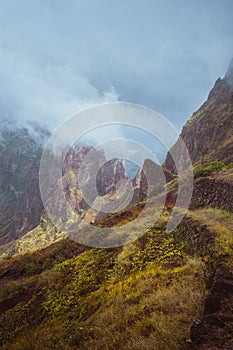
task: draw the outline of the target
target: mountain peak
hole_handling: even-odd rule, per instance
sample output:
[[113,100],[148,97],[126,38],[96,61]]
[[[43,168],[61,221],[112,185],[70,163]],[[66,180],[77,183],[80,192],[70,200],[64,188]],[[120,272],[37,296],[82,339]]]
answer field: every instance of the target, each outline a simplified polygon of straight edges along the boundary
[[233,89],[233,57],[229,65],[226,73],[224,78],[218,78],[215,83],[213,88],[211,90],[208,97],[208,100],[214,100],[218,102],[232,97]]
[[233,58],[232,58],[227,71],[225,77],[226,82],[231,86],[233,86]]
[[[173,147],[173,152],[180,158],[179,154],[181,146],[180,140],[184,141],[188,150],[194,165],[206,163],[217,160],[228,164],[232,162],[233,147],[232,143],[233,125],[232,121],[233,109],[233,59],[232,59],[224,78],[218,78],[208,96],[207,100],[193,115],[183,128],[181,133],[181,137]],[[173,160],[170,154],[168,153],[165,163],[165,168],[171,172],[176,173],[176,168]]]

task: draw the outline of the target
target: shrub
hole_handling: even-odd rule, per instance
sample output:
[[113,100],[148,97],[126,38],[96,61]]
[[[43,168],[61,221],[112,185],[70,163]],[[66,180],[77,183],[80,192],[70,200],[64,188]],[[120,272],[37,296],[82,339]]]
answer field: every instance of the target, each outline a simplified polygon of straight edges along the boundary
[[226,169],[232,169],[233,167],[233,162],[230,162],[230,163],[226,165]]
[[227,166],[222,162],[216,160],[209,163],[208,166],[204,167],[198,167],[194,168],[194,174],[195,178],[202,176],[207,176],[220,171],[227,168]]

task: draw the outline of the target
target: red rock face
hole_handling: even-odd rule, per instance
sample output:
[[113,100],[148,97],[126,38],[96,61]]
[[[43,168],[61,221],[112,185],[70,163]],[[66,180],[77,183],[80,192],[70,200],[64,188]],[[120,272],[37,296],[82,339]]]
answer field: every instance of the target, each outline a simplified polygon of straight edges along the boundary
[[[39,224],[41,215],[43,210],[43,205],[40,194],[39,181],[39,175],[40,159],[42,150],[31,137],[26,130],[17,130],[16,134],[7,137],[4,144],[0,149],[0,245],[4,244],[18,238]],[[82,161],[91,148],[83,146],[75,149],[71,149],[67,155],[64,164],[62,177],[59,181],[62,183],[66,198],[75,212],[80,212],[88,208],[78,187],[78,172]],[[108,162],[103,151],[96,151],[87,166],[91,172],[94,168],[98,170],[97,178],[95,184],[100,195],[104,195],[110,192],[116,191],[116,185],[119,180],[128,178],[127,177],[123,161],[118,159],[113,159]],[[58,184],[52,183],[51,188],[57,188]],[[67,208],[61,208],[61,213]]]
[[64,166],[64,171],[69,170],[67,169],[77,170],[80,166],[82,161],[88,152],[90,151],[91,147],[83,146],[82,146],[75,149],[72,149],[67,153]]
[[126,172],[123,161],[119,159],[115,158],[116,159],[111,159],[110,161],[106,161],[103,165],[99,170],[97,175],[96,184],[99,194],[102,196],[108,193],[112,192],[116,192],[116,185],[120,180],[128,178],[126,174]]
[[[82,161],[90,150],[92,154],[86,165],[86,171],[89,177],[94,173],[97,174],[96,178],[87,185],[88,187],[89,197],[91,197],[91,201],[95,200],[96,195],[104,196],[108,193],[114,193],[116,190],[116,186],[119,181],[123,179],[127,179],[126,171],[122,160],[116,159],[107,160],[105,154],[102,150],[95,150],[89,147],[82,146],[70,151],[67,155],[64,166],[62,182],[66,195],[66,197],[73,209],[79,212],[88,207],[83,198],[79,190],[78,178],[80,165]],[[93,198],[90,196],[93,192]],[[75,190],[76,194],[74,195]]]

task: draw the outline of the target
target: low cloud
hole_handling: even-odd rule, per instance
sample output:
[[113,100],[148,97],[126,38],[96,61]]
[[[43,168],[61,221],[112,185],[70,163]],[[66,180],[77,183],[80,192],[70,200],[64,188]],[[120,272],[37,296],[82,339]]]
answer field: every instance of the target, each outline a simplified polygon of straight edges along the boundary
[[0,72],[1,78],[0,93],[1,119],[15,119],[21,123],[30,120],[35,120],[50,127],[51,129],[59,124],[68,116],[78,111],[99,103],[106,102],[114,102],[118,100],[118,94],[112,85],[108,91],[99,92],[90,82],[87,77],[83,76],[71,67],[63,65],[50,65],[52,64],[41,65],[37,62],[32,60],[28,57],[0,47]]

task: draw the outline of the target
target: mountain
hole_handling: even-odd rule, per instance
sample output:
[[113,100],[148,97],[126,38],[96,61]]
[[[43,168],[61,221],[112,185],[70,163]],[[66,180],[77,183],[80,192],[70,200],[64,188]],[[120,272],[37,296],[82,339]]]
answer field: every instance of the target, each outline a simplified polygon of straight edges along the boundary
[[[232,63],[224,79],[218,79],[207,100],[185,125],[181,134],[188,148],[193,162],[194,178],[193,198],[184,218],[172,233],[165,228],[170,219],[179,188],[183,183],[177,179],[175,165],[168,153],[164,166],[165,170],[163,176],[161,167],[147,159],[132,181],[135,193],[132,203],[123,210],[103,217],[91,216],[91,223],[99,228],[99,232],[106,227],[110,228],[126,226],[126,234],[130,229],[135,233],[142,227],[145,233],[133,242],[121,247],[104,249],[86,247],[63,237],[61,232],[56,232],[46,216],[42,214],[39,225],[25,234],[26,240],[17,243],[21,250],[24,245],[29,246],[28,253],[6,258],[0,262],[0,345],[3,350],[39,350],[61,349],[100,350],[104,349],[135,350],[226,350],[233,349],[233,215],[232,200],[233,196],[232,135]],[[87,148],[69,150],[63,171],[62,182],[68,199],[77,211],[84,207],[75,188],[80,159],[86,154]],[[101,170],[98,174],[98,184],[100,193],[109,199],[115,196],[116,188],[115,178],[128,181],[123,164],[118,158],[106,163],[104,154],[100,153]],[[156,222],[157,199],[164,194],[165,182],[167,189],[167,199],[160,217]],[[58,235],[58,241],[40,250],[39,242],[54,235]],[[179,140],[174,146],[177,160],[179,160]],[[146,217],[154,218],[154,223],[148,227]],[[38,251],[29,252],[35,241]],[[89,234],[84,225],[82,235]]]
[[[218,78],[208,96],[207,100],[200,108],[187,122],[183,128],[179,139],[172,148],[177,159],[177,163],[182,162],[182,158],[180,154],[181,142],[181,138],[185,143],[192,160],[195,178],[193,197],[192,202],[201,205],[207,204],[224,209],[232,210],[233,181],[232,174],[233,150],[233,59],[224,78]],[[164,168],[176,174],[176,167],[169,152],[165,161]]]
[[[36,236],[36,227],[47,222],[47,230],[50,225],[49,220],[45,215],[39,185],[39,175],[40,161],[44,144],[50,133],[44,129],[40,129],[39,125],[34,125],[33,133],[28,127],[20,128],[14,128],[10,125],[5,124],[1,129],[0,158],[0,251],[3,256],[19,252],[16,248],[20,241],[25,242],[29,237],[28,232],[33,231]],[[62,183],[66,199],[74,212],[81,215],[89,207],[82,196],[77,183],[78,179],[79,169],[81,162],[90,150],[94,153],[89,165],[91,170],[95,169],[99,169],[96,180],[91,186],[97,187],[97,193],[90,198],[92,203],[95,199],[96,195],[104,196],[108,193],[114,193],[116,190],[116,185],[120,179],[128,179],[126,173],[123,161],[119,159],[113,159],[108,162],[103,151],[97,151],[90,147],[84,146],[69,149],[63,166],[61,179],[57,181]],[[51,182],[50,190],[55,192],[59,184]],[[96,193],[91,188],[88,182],[88,193]],[[62,207],[58,209],[62,212],[67,209]],[[50,200],[50,191],[48,194],[48,200]],[[56,241],[56,236],[52,235]],[[48,239],[48,244],[52,242]],[[61,205],[58,201],[57,206]]]
[[[36,124],[31,127],[14,127],[5,123],[1,128],[0,163],[0,256],[5,257],[39,248],[45,247],[63,237],[51,223],[44,210],[39,185],[39,175],[40,161],[43,147],[49,136],[49,132]],[[105,154],[102,150],[97,150],[89,146],[79,146],[71,148],[67,153],[64,162],[61,177],[54,181],[54,176],[50,176],[50,183],[40,183],[49,189],[46,193],[46,203],[51,203],[52,210],[58,212],[60,217],[66,218],[71,209],[75,216],[85,217],[88,222],[100,218],[106,217],[104,205],[110,206],[110,201],[117,196],[117,185],[123,179],[127,185],[132,184],[134,193],[131,204],[143,200],[154,186],[161,183],[163,172],[161,167],[149,160],[145,160],[143,167],[132,180],[128,178],[123,160],[115,158],[108,161]],[[83,176],[87,182],[80,191],[78,180],[80,173],[80,167],[84,158],[88,159]],[[60,185],[61,183],[69,209],[60,196]],[[98,212],[89,209],[92,202],[98,208]],[[52,155],[50,164],[56,164],[56,156]],[[108,199],[107,201],[98,201],[97,197]],[[93,174],[96,170],[96,179],[92,180]],[[85,193],[87,197],[88,203],[83,195]],[[56,195],[56,203],[52,199]],[[148,187],[146,175],[150,186]]]
[[[227,164],[232,161],[233,147],[233,60],[232,60],[225,76],[223,79],[218,78],[213,88],[210,92],[207,101],[202,105],[198,111],[194,113],[184,126],[180,136],[185,143],[191,157],[193,164],[206,164],[212,160],[216,160],[221,161]],[[176,173],[176,169],[172,157],[168,153],[164,167],[171,172]],[[182,143],[178,140],[173,147],[173,151],[177,156],[179,163],[179,151]]]
[[39,222],[43,207],[40,195],[39,186],[39,167],[42,150],[40,143],[36,142],[29,132],[27,128],[15,129],[10,129],[8,127],[1,129],[0,160],[0,244],[6,243],[18,238],[36,226]]

